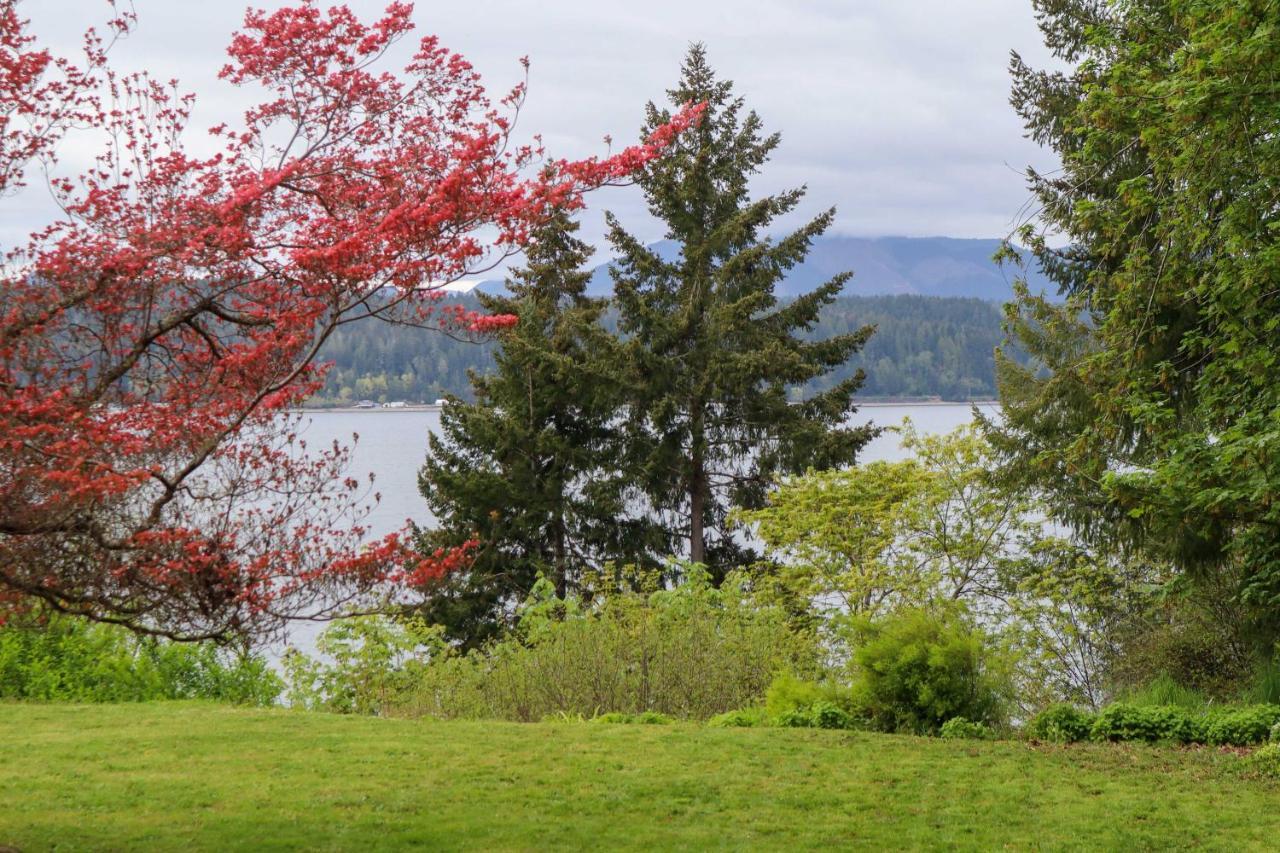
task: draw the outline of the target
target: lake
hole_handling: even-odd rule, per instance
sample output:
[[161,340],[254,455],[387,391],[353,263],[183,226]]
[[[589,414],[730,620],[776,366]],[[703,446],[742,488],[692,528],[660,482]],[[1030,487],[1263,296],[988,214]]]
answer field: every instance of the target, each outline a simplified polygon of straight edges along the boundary
[[[371,472],[375,477],[374,491],[381,493],[381,502],[373,508],[366,522],[373,538],[402,529],[408,519],[422,526],[430,526],[434,520],[417,488],[417,476],[427,454],[428,434],[440,425],[439,411],[374,409],[366,411],[306,411],[299,429],[311,447],[327,447],[335,441],[353,447],[349,475],[364,480]],[[861,406],[853,421],[885,427],[901,424],[908,417],[921,433],[945,433],[971,421],[971,404],[926,404],[900,405],[874,404]],[[315,654],[314,642],[324,625],[302,622],[291,627],[287,641],[269,645],[266,651],[272,661],[277,663],[285,645],[293,644],[306,653]],[[858,457],[861,462],[902,459],[906,454],[894,433],[888,433],[871,442]],[[994,403],[977,404],[982,411],[995,414],[999,406]],[[360,438],[352,445],[353,434]]]
[[[377,537],[402,528],[407,518],[428,527],[433,519],[417,489],[417,474],[426,457],[428,433],[439,427],[439,411],[403,411],[376,409],[367,411],[307,412],[303,415],[302,434],[312,447],[328,446],[335,441],[351,446],[353,433],[360,437],[353,447],[350,475],[363,480],[370,472],[376,476],[374,490],[381,493],[382,499],[368,520],[372,536]],[[863,405],[853,422],[870,422],[880,426],[894,426],[908,416],[922,434],[947,432],[971,421],[971,404],[917,404],[913,405]],[[885,434],[869,444],[859,456],[859,461],[894,460],[905,456],[895,434]],[[998,407],[996,403],[977,404],[984,411],[994,413]]]

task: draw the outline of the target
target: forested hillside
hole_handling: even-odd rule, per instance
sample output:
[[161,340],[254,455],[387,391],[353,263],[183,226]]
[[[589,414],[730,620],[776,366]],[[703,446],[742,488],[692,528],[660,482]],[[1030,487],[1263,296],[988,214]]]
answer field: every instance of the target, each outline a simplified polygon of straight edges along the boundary
[[[999,305],[978,299],[900,295],[896,296],[842,297],[823,311],[820,324],[809,336],[820,338],[848,332],[869,323],[878,327],[863,351],[844,368],[824,378],[819,386],[796,390],[797,396],[824,389],[861,367],[868,374],[860,398],[939,397],[946,400],[988,399],[995,396],[993,349],[1001,339]],[[456,341],[440,333],[368,322],[340,328],[324,347],[323,358],[334,363],[322,392],[312,399],[315,405],[328,406],[349,404],[359,400],[429,402],[450,393],[469,399],[468,370],[485,370],[491,365],[493,345]],[[478,306],[473,296],[455,297],[470,309]]]

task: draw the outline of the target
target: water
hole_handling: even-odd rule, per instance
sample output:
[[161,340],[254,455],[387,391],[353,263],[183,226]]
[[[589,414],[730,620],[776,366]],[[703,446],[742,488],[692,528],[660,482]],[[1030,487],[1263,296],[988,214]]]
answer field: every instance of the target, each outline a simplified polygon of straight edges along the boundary
[[[402,411],[377,409],[366,411],[308,412],[303,418],[303,435],[312,446],[327,446],[336,440],[351,447],[353,433],[360,437],[354,445],[349,473],[362,480],[371,472],[375,477],[374,490],[382,495],[368,520],[371,536],[378,537],[402,528],[408,519],[428,527],[434,520],[417,488],[417,474],[427,455],[427,435],[439,426],[439,411]],[[857,423],[871,422],[879,426],[895,426],[908,416],[921,433],[943,433],[971,422],[971,404],[917,404],[913,405],[864,405],[853,420]],[[895,434],[886,434],[869,444],[858,457],[861,462],[901,459],[905,454]],[[996,404],[979,404],[984,412],[995,412]]]
[[[421,526],[431,526],[435,521],[418,490],[417,475],[427,455],[428,434],[438,428],[440,419],[438,410],[401,411],[378,409],[366,411],[306,412],[300,428],[309,445],[324,448],[336,441],[352,448],[349,475],[363,480],[371,472],[375,477],[373,490],[381,495],[366,521],[373,539],[402,529],[409,519]],[[917,404],[913,405],[864,405],[854,419],[855,424],[870,422],[878,426],[896,426],[909,417],[919,432],[927,434],[948,432],[972,421],[971,404]],[[886,433],[867,445],[859,456],[861,462],[902,459],[906,454],[894,433]],[[314,641],[323,626],[302,622],[291,631],[289,641],[308,653],[314,652]],[[995,413],[996,404],[979,404],[984,412]],[[273,647],[268,654],[274,658],[282,649]],[[359,437],[353,445],[353,434]]]

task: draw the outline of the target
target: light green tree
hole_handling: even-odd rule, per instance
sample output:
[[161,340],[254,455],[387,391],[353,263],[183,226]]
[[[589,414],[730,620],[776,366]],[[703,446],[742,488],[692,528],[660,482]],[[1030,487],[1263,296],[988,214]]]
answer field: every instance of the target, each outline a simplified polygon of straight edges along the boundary
[[850,618],[918,608],[952,612],[958,609],[1014,653],[1028,705],[1062,698],[1098,705],[1110,689],[1109,673],[1136,621],[1145,619],[1162,574],[1158,566],[1137,560],[1118,560],[1067,537],[1035,494],[1010,490],[991,475],[996,450],[971,425],[944,435],[922,435],[907,421],[898,430],[910,458],[783,479],[762,509],[737,511],[733,517],[763,542],[768,560],[757,575],[757,584],[821,627],[838,643]]

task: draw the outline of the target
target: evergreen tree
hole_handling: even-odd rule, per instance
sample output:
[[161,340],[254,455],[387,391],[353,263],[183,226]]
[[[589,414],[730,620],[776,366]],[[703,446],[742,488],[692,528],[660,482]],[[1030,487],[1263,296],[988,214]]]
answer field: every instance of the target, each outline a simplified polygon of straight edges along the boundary
[[446,578],[427,596],[423,616],[446,627],[454,638],[472,646],[501,631],[540,573],[553,581],[560,596],[573,587],[584,569],[608,560],[643,562],[647,524],[629,514],[629,490],[615,463],[615,419],[619,383],[611,371],[617,342],[598,323],[607,301],[584,296],[591,248],[573,236],[579,226],[562,211],[536,232],[527,251],[527,267],[514,273],[507,286],[510,295],[481,295],[482,306],[491,313],[516,313],[520,322],[501,337],[492,372],[470,374],[475,403],[453,399],[442,409],[440,434],[430,436],[430,453],[419,479],[420,489],[438,520],[438,529],[420,533],[427,547],[456,545],[474,538],[482,544],[468,572]]
[[[701,45],[693,45],[685,59],[679,84],[667,93],[672,104],[706,103],[703,121],[637,178],[653,215],[666,224],[666,236],[681,245],[679,258],[666,262],[609,218],[611,242],[621,258],[614,269],[616,301],[630,369],[628,412],[628,464],[664,521],[670,548],[709,566],[716,577],[749,557],[728,528],[725,516],[732,505],[758,507],[775,474],[849,464],[873,434],[871,427],[846,425],[854,410],[850,400],[862,381],[861,372],[793,406],[789,391],[844,364],[868,340],[872,327],[818,341],[804,341],[795,332],[811,330],[822,308],[836,298],[850,274],[842,274],[807,295],[781,304],[774,286],[805,257],[812,240],[828,228],[835,214],[830,209],[793,233],[775,241],[764,233],[772,221],[798,207],[804,188],[753,200],[748,184],[780,142],[778,134],[764,135],[759,117],[732,94],[732,83],[716,79]],[[649,103],[645,131],[662,124],[671,111]]]
[[[1008,311],[1010,332],[1038,364],[1026,369],[1003,358],[997,363],[1004,417],[988,430],[1004,454],[1006,475],[1052,492],[1059,518],[1087,536],[1168,561],[1206,589],[1232,583],[1237,599],[1251,606],[1264,647],[1280,636],[1280,449],[1280,288],[1280,240],[1276,199],[1280,197],[1280,90],[1267,75],[1280,65],[1276,4],[1248,2],[1037,0],[1035,5],[1046,43],[1067,69],[1042,72],[1013,57],[1013,102],[1033,139],[1058,153],[1063,167],[1052,174],[1029,173],[1041,214],[1020,236],[1069,301],[1058,307],[1025,291]],[[1049,247],[1045,234],[1068,248]]]

